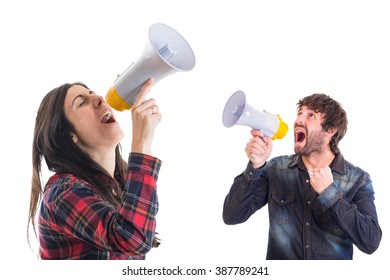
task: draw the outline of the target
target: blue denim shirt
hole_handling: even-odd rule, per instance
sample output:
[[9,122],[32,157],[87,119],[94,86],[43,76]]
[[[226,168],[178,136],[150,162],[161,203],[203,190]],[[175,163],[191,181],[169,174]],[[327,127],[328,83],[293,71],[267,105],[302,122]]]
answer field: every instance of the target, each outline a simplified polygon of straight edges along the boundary
[[244,222],[253,214],[267,204],[269,213],[269,236],[266,260],[301,259],[353,259],[353,244],[362,251],[368,254],[373,253],[378,247],[383,233],[379,225],[374,200],[374,192],[371,179],[368,173],[346,161],[339,152],[330,166],[335,181],[319,196],[310,185],[309,175],[300,156],[296,155],[275,157],[268,162],[261,168],[255,170],[249,162],[244,172],[235,178],[232,186],[224,201],[223,216],[225,224],[236,224]]

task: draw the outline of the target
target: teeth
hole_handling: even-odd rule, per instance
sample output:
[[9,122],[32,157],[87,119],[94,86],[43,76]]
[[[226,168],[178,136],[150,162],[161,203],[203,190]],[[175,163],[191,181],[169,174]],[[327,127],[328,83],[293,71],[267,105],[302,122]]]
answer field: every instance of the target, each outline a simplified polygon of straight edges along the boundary
[[111,116],[112,115],[110,111],[108,111],[102,116],[101,120],[102,122],[107,123]]

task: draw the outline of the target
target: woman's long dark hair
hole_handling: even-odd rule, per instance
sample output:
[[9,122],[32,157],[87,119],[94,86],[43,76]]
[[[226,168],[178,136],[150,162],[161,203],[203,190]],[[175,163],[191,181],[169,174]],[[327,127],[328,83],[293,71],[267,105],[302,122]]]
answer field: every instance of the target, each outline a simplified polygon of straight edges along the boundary
[[[82,83],[66,83],[54,89],[47,94],[42,101],[37,113],[34,134],[32,149],[32,162],[33,168],[31,193],[28,224],[27,229],[27,236],[29,244],[29,231],[30,223],[33,227],[35,235],[37,237],[35,219],[36,213],[44,191],[41,182],[41,169],[42,157],[45,159],[48,169],[53,172],[58,173],[70,173],[85,180],[91,184],[105,200],[115,206],[119,205],[122,191],[127,164],[123,159],[121,153],[121,147],[119,143],[115,149],[116,157],[116,172],[115,176],[118,183],[98,164],[87,154],[80,149],[72,140],[71,135],[74,131],[72,124],[67,120],[64,110],[64,101],[69,88],[75,85],[80,85],[88,89],[88,87]],[[103,174],[114,180],[113,184],[118,188],[116,190],[117,196],[113,194],[112,189],[107,187],[102,181],[98,179],[98,174]],[[159,242],[155,239],[155,248]]]

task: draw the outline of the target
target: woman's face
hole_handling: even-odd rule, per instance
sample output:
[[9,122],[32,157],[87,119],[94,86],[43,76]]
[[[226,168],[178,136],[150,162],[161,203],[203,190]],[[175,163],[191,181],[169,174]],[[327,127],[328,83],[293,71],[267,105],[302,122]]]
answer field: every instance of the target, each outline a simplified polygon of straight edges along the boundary
[[80,85],[73,85],[68,90],[66,97],[65,96],[64,109],[65,115],[73,126],[75,130],[72,136],[73,141],[81,147],[82,149],[93,157],[99,154],[111,151],[116,147],[123,137],[123,132],[115,118],[112,108],[106,103],[102,96],[97,95],[92,91]]

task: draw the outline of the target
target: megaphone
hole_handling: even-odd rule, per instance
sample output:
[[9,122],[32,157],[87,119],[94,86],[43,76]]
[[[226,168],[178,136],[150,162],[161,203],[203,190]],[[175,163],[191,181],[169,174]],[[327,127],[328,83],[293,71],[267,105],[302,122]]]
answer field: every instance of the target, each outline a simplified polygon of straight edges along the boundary
[[283,138],[286,134],[288,130],[288,125],[282,121],[279,115],[275,115],[270,113],[265,110],[260,111],[255,109],[246,102],[246,97],[244,91],[236,91],[229,99],[226,104],[224,108],[223,115],[223,123],[225,127],[231,127],[234,125],[241,125],[248,126],[254,129],[261,130],[265,137],[269,137],[273,139],[279,139]]
[[139,93],[143,85],[149,78],[153,78],[154,84],[163,78],[179,71],[190,71],[195,65],[195,57],[191,48],[185,39],[176,31],[167,25],[160,23],[155,23],[149,27],[149,40],[140,58],[126,69],[117,79],[111,87],[106,95],[105,99],[110,106],[119,111],[131,108]]

